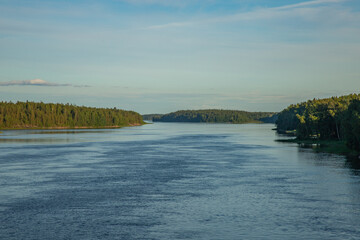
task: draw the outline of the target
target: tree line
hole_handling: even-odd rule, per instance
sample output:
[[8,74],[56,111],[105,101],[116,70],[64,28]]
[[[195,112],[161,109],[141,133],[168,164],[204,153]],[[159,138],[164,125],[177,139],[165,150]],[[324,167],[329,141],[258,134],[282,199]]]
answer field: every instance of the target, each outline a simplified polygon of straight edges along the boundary
[[87,127],[101,128],[102,127],[117,127],[144,124],[141,115],[135,112],[131,111],[120,110],[115,108],[111,109],[107,108],[96,108],[80,106],[76,106],[68,104],[39,103],[26,101],[14,103],[10,102],[0,102],[0,128],[3,129],[38,128],[64,128]]
[[183,110],[170,113],[162,115],[155,115],[151,117],[154,122],[194,122],[217,123],[236,123],[234,124],[244,123],[275,122],[276,118],[276,114],[272,112],[251,112],[231,110],[206,109],[208,110]]
[[143,116],[142,114],[143,120],[153,121],[154,118],[159,118],[165,114],[144,114]]
[[310,139],[333,140],[339,140],[346,141],[347,146],[351,149],[358,151],[360,151],[360,94],[352,94],[344,96],[327,98],[323,99],[315,99],[300,103],[291,105],[279,113],[276,123],[278,133],[285,133],[291,131],[295,133],[298,139]]

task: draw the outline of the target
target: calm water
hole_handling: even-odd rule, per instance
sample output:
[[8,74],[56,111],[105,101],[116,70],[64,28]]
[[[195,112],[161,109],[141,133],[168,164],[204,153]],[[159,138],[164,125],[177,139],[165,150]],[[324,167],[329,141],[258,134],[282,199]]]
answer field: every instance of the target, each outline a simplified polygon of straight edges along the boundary
[[314,153],[311,149],[301,149],[296,145],[273,142],[277,137],[271,129],[273,125],[182,124],[172,123],[158,123],[150,125],[112,130],[4,131],[0,136],[0,239],[205,239],[360,239],[360,171],[356,165],[341,156]]

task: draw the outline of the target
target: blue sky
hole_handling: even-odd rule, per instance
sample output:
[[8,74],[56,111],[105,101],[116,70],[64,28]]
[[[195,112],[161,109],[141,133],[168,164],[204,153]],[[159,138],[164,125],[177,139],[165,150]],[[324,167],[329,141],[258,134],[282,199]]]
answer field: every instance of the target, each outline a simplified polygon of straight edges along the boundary
[[255,111],[280,111],[289,104],[309,99],[360,92],[360,1],[356,0],[280,0],[276,1],[262,0],[122,0],[84,1],[0,0],[0,93],[2,101],[36,101],[69,103],[80,105],[102,107],[114,107],[133,110],[143,113],[164,113],[182,109],[222,108]]

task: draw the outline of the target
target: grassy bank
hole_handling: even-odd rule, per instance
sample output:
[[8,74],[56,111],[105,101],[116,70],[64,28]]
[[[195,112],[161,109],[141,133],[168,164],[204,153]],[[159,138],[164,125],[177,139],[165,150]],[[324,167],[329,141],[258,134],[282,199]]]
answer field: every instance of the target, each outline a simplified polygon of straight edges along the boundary
[[313,139],[315,140],[309,139],[305,140],[293,139],[278,139],[277,142],[290,143],[296,143],[300,145],[302,147],[315,149],[313,150],[317,152],[322,152],[336,154],[351,156],[357,156],[360,154],[350,149],[346,146],[346,141],[332,140],[321,140]]

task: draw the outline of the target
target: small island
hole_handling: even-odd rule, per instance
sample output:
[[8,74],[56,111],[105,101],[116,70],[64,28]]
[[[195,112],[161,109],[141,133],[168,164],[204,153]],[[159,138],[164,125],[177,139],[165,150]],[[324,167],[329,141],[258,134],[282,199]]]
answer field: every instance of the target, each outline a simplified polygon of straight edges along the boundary
[[68,104],[41,103],[31,102],[0,102],[0,129],[55,129],[78,128],[118,128],[128,126],[132,126],[143,125],[144,123],[141,115],[135,112],[131,111],[122,110],[114,108],[97,108],[80,106],[76,106]]
[[252,123],[275,123],[277,118],[277,114],[273,112],[250,112],[234,110],[204,109],[206,110],[182,110],[162,115],[152,115],[152,121],[157,122],[186,122],[209,123],[231,123],[235,124]]

